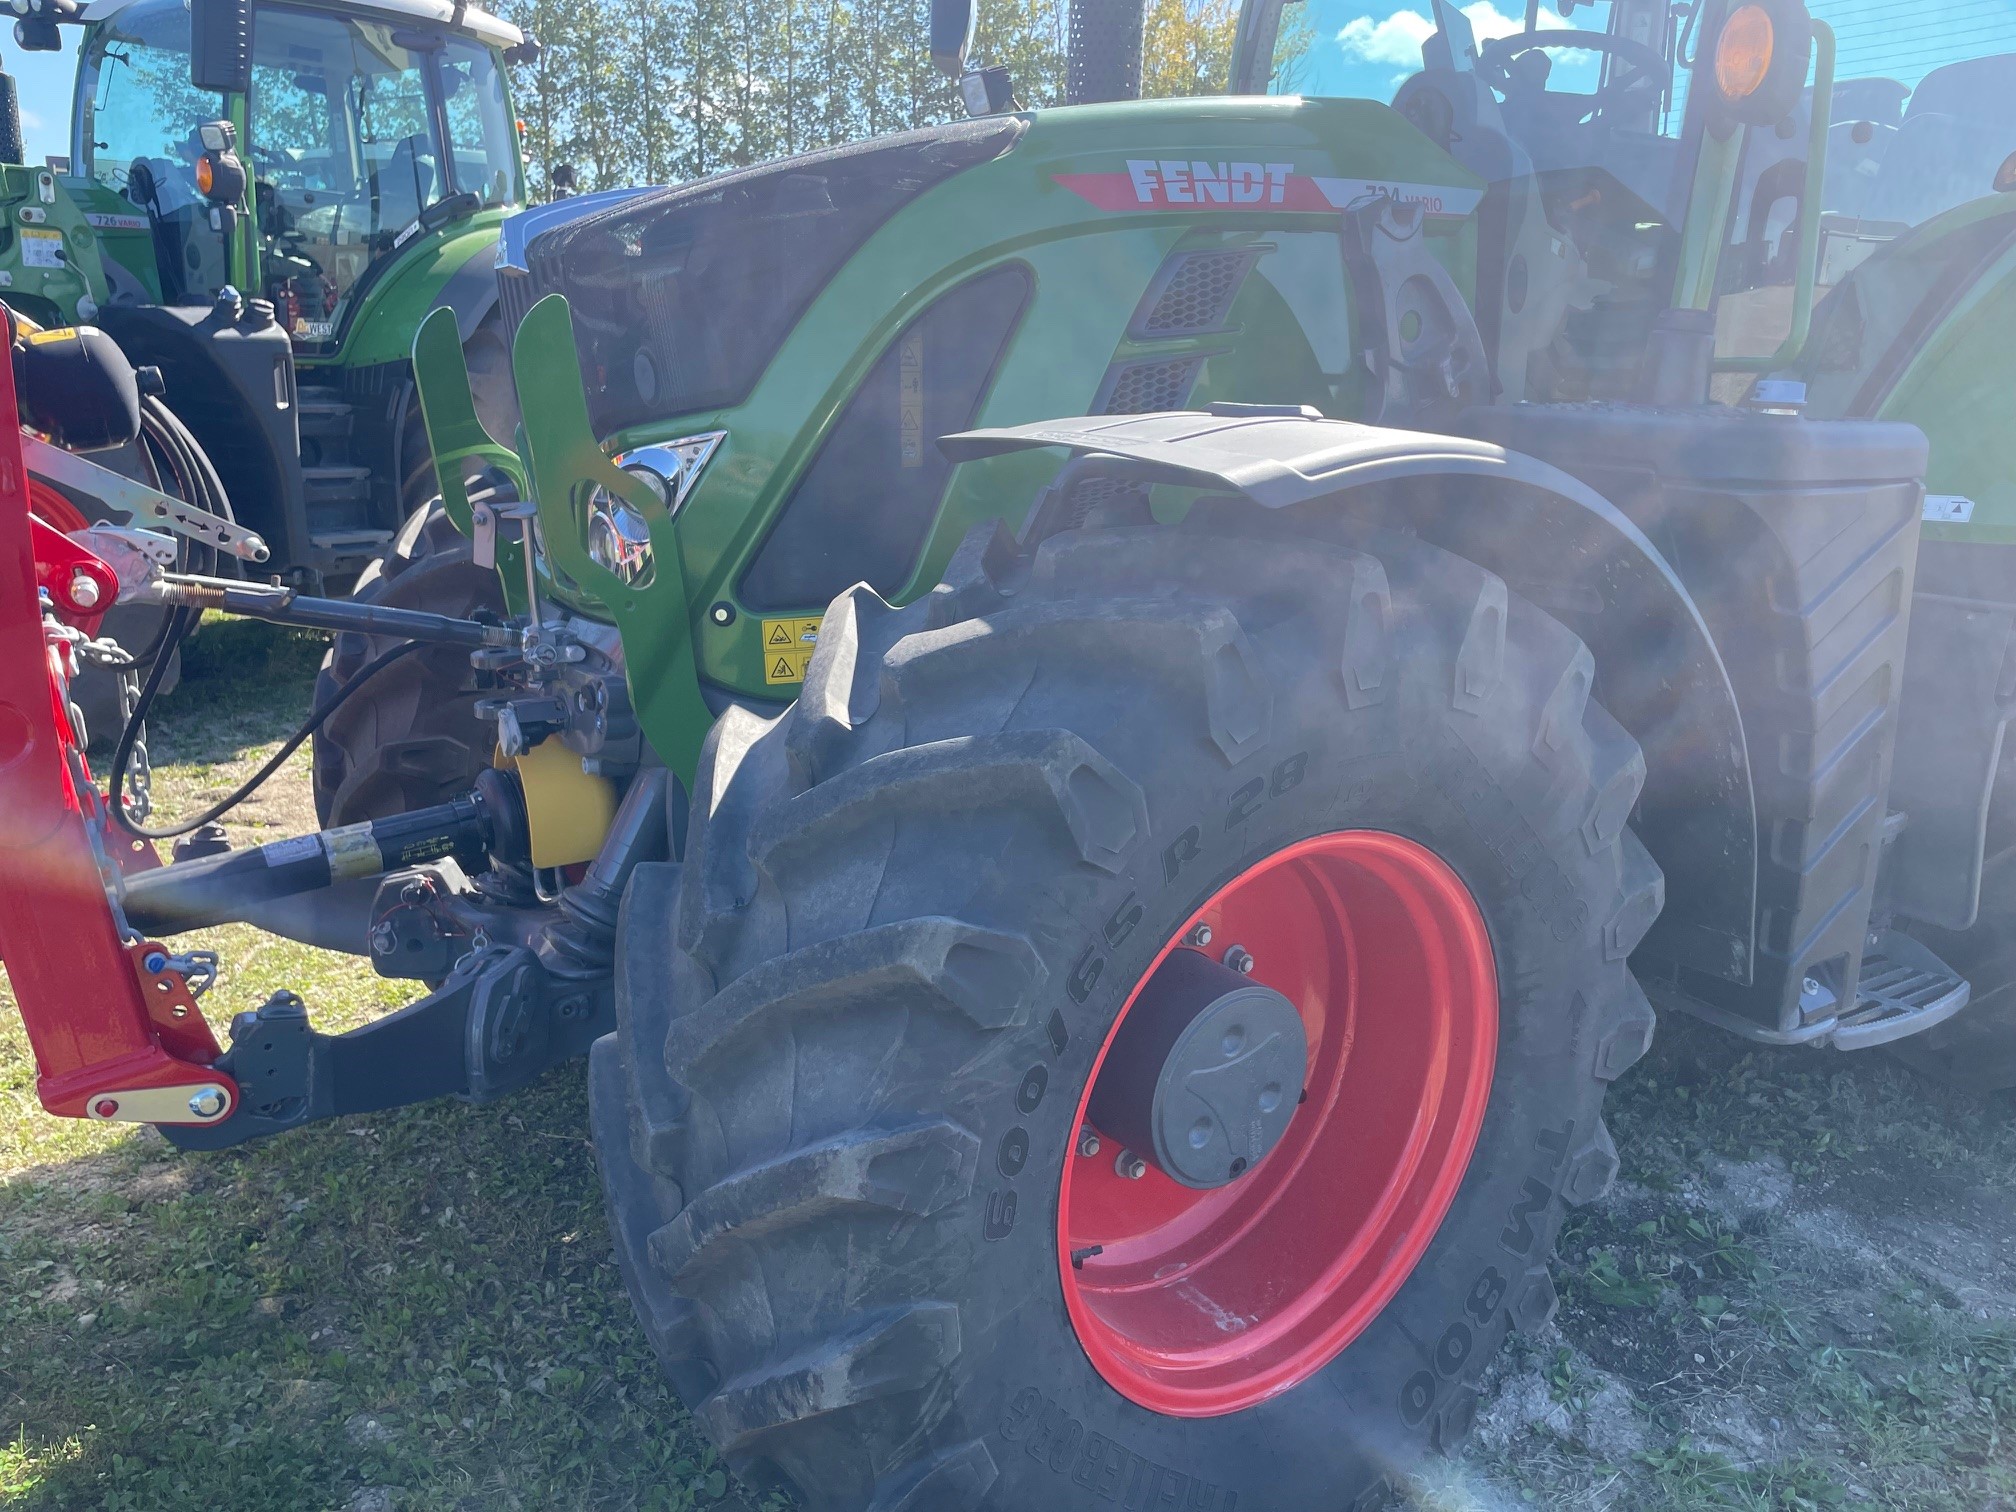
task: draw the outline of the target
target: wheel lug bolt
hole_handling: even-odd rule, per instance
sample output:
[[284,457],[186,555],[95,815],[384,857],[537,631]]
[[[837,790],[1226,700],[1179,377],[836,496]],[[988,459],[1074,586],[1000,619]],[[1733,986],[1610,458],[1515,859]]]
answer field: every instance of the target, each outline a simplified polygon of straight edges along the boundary
[[1122,1149],[1116,1159],[1115,1168],[1117,1174],[1126,1180],[1138,1180],[1145,1176],[1147,1165],[1143,1158],[1131,1151]]
[[1191,929],[1186,937],[1186,943],[1194,947],[1204,947],[1210,945],[1214,933],[1211,927],[1205,923],[1199,923]]
[[1097,1133],[1088,1127],[1081,1131],[1078,1141],[1077,1150],[1080,1156],[1089,1158],[1097,1155],[1101,1148],[1101,1141]]
[[1255,958],[1245,947],[1235,944],[1228,948],[1223,958],[1224,965],[1241,974],[1251,974],[1255,966]]

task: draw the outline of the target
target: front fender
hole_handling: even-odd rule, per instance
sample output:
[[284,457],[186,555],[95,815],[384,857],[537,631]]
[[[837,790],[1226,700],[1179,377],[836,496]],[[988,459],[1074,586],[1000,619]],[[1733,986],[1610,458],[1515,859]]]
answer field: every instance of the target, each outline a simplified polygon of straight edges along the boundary
[[422,236],[398,255],[398,260],[374,279],[331,361],[349,368],[408,361],[414,330],[435,307],[454,309],[461,338],[466,341],[496,303],[494,268],[501,212],[487,211],[443,230]]
[[1744,985],[1753,974],[1758,880],[1756,805],[1742,719],[1734,687],[1706,624],[1675,570],[1637,526],[1586,484],[1532,457],[1481,441],[1327,420],[1308,413],[1228,406],[1215,412],[1067,419],[948,437],[940,445],[957,462],[1049,445],[1108,460],[1099,471],[1123,470],[1140,480],[1241,495],[1263,508],[1333,510],[1413,533],[1485,567],[1581,636],[1597,664],[1596,696],[1644,749],[1648,776],[1633,825],[1667,877],[1667,908],[1640,948],[1642,954]]

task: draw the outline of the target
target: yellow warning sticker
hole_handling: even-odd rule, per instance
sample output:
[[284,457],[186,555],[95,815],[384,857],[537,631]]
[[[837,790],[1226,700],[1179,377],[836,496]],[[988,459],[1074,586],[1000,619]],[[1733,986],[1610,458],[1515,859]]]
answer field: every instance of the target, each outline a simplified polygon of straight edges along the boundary
[[773,685],[802,682],[816,646],[821,619],[810,617],[762,620],[761,629],[766,684]]

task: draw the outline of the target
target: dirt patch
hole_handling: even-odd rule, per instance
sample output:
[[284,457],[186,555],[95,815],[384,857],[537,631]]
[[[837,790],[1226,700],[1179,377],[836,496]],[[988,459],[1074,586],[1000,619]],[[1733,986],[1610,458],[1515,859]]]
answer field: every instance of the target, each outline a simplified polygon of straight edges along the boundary
[[[2007,1442],[2016,1411],[2016,1128],[2011,1101],[1971,1099],[1925,1084],[1885,1060],[1795,1053],[1748,1054],[1694,1025],[1662,1024],[1662,1047],[1613,1097],[1611,1120],[1625,1168],[1610,1196],[1572,1216],[1562,1237],[1562,1311],[1549,1331],[1517,1343],[1495,1375],[1476,1436],[1453,1477],[1415,1489],[1419,1505],[1674,1508],[1891,1507],[1910,1510],[2016,1508],[2016,1461]],[[1471,1500],[1447,1502],[1452,1483]]]

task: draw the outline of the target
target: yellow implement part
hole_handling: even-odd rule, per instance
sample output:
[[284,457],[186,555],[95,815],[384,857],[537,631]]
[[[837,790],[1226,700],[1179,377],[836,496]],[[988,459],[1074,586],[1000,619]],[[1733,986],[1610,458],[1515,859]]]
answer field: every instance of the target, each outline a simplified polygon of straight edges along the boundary
[[522,783],[531,839],[531,858],[535,867],[547,869],[591,860],[598,852],[611,825],[616,806],[614,787],[603,777],[583,771],[582,758],[567,748],[557,736],[551,736],[524,756],[514,759],[498,755],[495,764],[516,770]]

